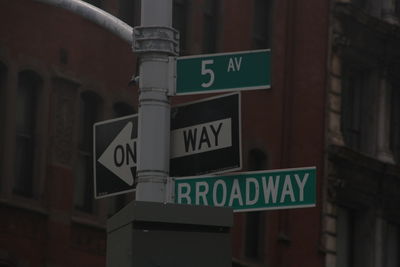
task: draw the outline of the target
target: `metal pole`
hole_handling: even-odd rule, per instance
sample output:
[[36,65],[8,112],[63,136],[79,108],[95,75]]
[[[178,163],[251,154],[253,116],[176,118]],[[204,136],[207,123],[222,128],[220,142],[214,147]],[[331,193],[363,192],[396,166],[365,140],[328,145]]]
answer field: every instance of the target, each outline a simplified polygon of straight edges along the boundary
[[139,70],[139,85],[138,140],[138,154],[137,171],[138,181],[136,193],[136,200],[144,201],[163,202],[170,202],[170,196],[168,196],[170,144],[170,106],[168,94],[171,90],[170,85],[170,56],[178,53],[178,36],[175,30],[171,29],[172,21],[172,0],[143,0],[141,3],[141,27],[134,27],[134,38],[133,48],[135,52],[139,54],[140,65]]
[[53,6],[57,8],[62,8],[91,21],[100,26],[108,30],[115,35],[119,37],[128,43],[132,43],[132,27],[110,14],[98,8],[80,0],[34,0],[34,1]]

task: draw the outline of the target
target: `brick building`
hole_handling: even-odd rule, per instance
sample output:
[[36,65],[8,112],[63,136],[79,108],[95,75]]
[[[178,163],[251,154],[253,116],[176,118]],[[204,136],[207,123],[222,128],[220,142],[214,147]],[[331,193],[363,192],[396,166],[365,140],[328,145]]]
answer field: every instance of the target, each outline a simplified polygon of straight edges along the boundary
[[[181,32],[181,55],[212,53],[272,48],[272,87],[267,90],[247,91],[242,93],[242,134],[243,170],[254,170],[317,166],[317,204],[315,208],[236,213],[232,230],[232,266],[398,266],[400,251],[400,184],[399,147],[400,141],[399,90],[399,1],[383,0],[249,0],[175,0],[173,25]],[[92,126],[95,122],[137,112],[137,88],[127,84],[137,69],[136,60],[129,43],[96,24],[68,11],[38,0],[0,0],[0,267],[19,266],[105,266],[106,219],[135,197],[131,194],[97,200],[93,200],[92,161]],[[87,0],[92,4],[121,19],[132,26],[140,23],[140,3],[132,0]],[[171,97],[172,105],[200,97]]]

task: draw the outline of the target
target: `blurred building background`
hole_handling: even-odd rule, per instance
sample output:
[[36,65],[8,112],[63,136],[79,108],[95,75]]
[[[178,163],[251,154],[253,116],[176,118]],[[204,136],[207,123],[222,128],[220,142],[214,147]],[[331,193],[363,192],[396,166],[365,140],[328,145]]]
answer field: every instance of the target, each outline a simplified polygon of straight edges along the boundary
[[[272,88],[267,90],[247,91],[242,93],[242,145],[244,170],[257,170],[317,166],[317,204],[315,208],[236,213],[232,230],[233,266],[257,266],[396,267],[400,265],[400,0],[174,0],[173,26],[181,32],[181,55],[190,55],[270,48],[272,52]],[[32,267],[105,266],[106,236],[106,219],[134,198],[133,194],[93,200],[92,125],[96,122],[138,112],[137,87],[127,85],[137,70],[136,58],[129,43],[90,21],[65,10],[34,0],[0,0],[0,267]],[[140,2],[136,0],[87,0],[92,4],[119,18],[132,26],[140,24]],[[200,98],[187,96],[171,98],[173,104]]]

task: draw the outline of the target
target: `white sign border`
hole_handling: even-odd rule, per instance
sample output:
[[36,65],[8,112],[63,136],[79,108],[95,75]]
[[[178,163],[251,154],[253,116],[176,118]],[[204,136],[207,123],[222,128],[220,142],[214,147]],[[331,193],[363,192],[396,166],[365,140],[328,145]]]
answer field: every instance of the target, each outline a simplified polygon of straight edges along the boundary
[[131,189],[117,192],[109,194],[105,194],[100,196],[97,196],[97,192],[96,165],[97,160],[96,157],[96,139],[95,130],[96,126],[97,126],[114,122],[122,120],[131,119],[138,117],[138,113],[130,115],[107,120],[94,123],[93,128],[93,169],[94,189],[94,198],[96,199],[100,199],[104,198],[118,195],[132,192],[136,192],[136,188]]

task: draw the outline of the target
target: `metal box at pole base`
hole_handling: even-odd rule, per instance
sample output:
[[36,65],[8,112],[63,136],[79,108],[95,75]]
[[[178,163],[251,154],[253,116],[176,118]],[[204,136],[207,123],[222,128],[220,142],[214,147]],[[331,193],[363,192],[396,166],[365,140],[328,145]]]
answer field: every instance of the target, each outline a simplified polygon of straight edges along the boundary
[[107,267],[189,267],[214,267],[225,267],[231,266],[231,236],[230,231],[233,221],[233,214],[232,209],[223,207],[215,207],[184,205],[166,203],[133,201],[108,220],[107,225]]

